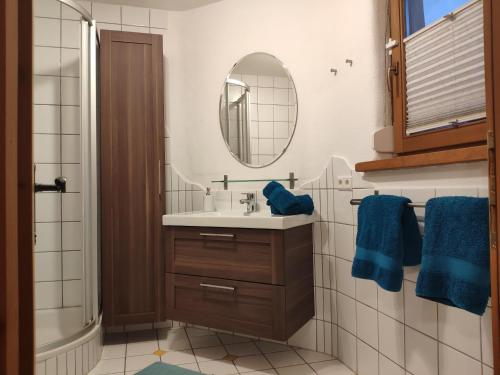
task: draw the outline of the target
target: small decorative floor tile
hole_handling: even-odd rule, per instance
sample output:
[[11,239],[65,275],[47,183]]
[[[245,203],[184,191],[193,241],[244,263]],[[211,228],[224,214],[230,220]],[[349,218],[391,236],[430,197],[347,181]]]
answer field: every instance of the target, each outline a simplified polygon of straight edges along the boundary
[[152,353],[155,355],[159,357],[160,357],[166,354],[167,352],[163,350],[160,349]]

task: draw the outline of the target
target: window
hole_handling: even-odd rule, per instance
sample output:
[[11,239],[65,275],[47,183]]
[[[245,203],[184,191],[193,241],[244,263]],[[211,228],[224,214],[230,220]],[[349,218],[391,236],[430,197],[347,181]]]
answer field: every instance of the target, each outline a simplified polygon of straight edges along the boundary
[[392,94],[396,152],[404,153],[483,142],[486,137],[483,8],[482,0],[391,0],[391,37],[394,41],[387,45],[392,54],[388,77]]

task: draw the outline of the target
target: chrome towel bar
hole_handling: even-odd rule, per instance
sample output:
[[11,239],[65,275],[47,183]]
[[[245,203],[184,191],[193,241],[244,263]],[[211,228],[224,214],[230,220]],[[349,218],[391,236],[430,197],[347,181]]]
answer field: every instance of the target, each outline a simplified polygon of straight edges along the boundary
[[[426,203],[409,203],[408,206],[416,208],[425,208]],[[351,199],[350,202],[350,204],[354,206],[355,205],[360,205],[362,199]]]

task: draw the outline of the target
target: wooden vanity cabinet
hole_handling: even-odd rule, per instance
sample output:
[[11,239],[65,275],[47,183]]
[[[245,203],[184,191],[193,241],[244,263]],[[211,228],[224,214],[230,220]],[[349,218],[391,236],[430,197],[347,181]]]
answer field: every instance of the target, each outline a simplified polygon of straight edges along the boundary
[[104,326],[145,323],[164,320],[164,262],[161,247],[162,226],[161,221],[165,206],[164,197],[164,102],[162,35],[101,30],[100,67],[101,110],[100,155],[102,283],[103,320]]
[[174,320],[266,338],[285,341],[309,320],[314,316],[313,255],[312,224],[284,230],[165,226],[166,266],[166,294],[167,318]]

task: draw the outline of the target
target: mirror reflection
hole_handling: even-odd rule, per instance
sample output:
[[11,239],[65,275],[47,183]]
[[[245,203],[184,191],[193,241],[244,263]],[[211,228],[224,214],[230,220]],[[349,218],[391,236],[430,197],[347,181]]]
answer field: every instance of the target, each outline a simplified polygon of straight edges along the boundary
[[231,153],[238,161],[250,167],[263,167],[273,163],[284,153],[290,142],[295,129],[297,116],[297,100],[295,87],[292,78],[283,63],[275,57],[266,53],[254,53],[246,56],[237,63],[225,80],[221,94],[220,107],[220,120],[222,134]]

